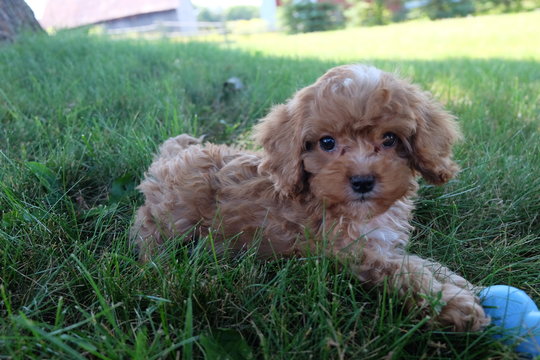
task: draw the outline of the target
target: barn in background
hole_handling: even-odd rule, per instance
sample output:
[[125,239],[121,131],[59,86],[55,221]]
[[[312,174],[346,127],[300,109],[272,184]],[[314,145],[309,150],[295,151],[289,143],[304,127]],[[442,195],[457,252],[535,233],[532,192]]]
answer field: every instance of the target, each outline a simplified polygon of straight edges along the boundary
[[177,30],[185,34],[193,34],[197,32],[196,12],[190,0],[96,0],[92,1],[76,0],[48,0],[43,16],[40,22],[44,28],[73,28],[91,25],[102,25],[110,31],[135,29],[166,24],[177,24]]

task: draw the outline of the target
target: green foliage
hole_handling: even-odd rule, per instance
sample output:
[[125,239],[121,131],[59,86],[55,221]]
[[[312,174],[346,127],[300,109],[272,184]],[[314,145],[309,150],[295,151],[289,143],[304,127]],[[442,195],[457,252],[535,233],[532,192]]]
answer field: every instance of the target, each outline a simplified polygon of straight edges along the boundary
[[310,32],[332,30],[342,27],[344,23],[344,19],[341,10],[338,5],[327,2],[312,2],[308,0],[303,0],[299,1],[288,1],[281,9],[281,18],[284,28],[290,33]]
[[457,17],[461,17],[469,15],[475,13],[475,8],[473,0],[427,0],[427,3],[420,8],[431,20],[436,19]]
[[229,330],[221,330],[213,330],[211,335],[201,335],[200,340],[201,347],[203,348],[206,359],[221,359],[225,360],[229,359],[240,360],[247,360],[254,359],[253,352],[240,332]]
[[529,11],[537,9],[540,9],[540,0],[489,0],[481,1],[477,0],[475,3],[476,8],[478,13],[482,14],[485,13],[508,13],[524,11]]
[[[390,23],[399,21],[423,18],[436,19],[460,17],[471,15],[491,13],[491,14],[516,12],[523,11],[529,11],[540,8],[540,0],[425,0],[415,1],[399,0],[348,0],[349,7],[345,11],[348,26],[362,26],[385,25]],[[412,3],[416,3],[413,7],[409,8]]]
[[347,19],[347,24],[350,26],[367,26],[384,25],[390,23],[392,19],[392,15],[386,5],[385,0],[375,0],[368,2],[364,0],[350,1],[351,5],[352,6],[345,11],[345,15]]
[[204,22],[220,22],[225,20],[229,21],[244,20],[249,20],[260,17],[259,8],[254,6],[241,6],[235,6],[228,8],[224,11],[214,10],[210,8],[198,8],[197,20]]
[[198,21],[207,22],[217,22],[222,21],[222,16],[220,13],[209,8],[198,8],[197,19]]
[[232,21],[237,20],[248,20],[259,17],[259,8],[255,6],[239,5],[240,6],[235,6],[228,8],[225,12],[225,16],[226,20]]

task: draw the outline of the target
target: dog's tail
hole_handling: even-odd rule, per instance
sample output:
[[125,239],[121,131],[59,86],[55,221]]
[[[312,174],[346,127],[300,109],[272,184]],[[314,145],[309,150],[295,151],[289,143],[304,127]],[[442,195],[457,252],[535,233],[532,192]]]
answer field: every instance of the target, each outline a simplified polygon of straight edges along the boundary
[[201,144],[205,136],[204,135],[198,138],[195,138],[186,134],[182,134],[172,138],[170,138],[161,145],[158,157],[167,157],[165,158],[173,157],[187,148],[191,146]]

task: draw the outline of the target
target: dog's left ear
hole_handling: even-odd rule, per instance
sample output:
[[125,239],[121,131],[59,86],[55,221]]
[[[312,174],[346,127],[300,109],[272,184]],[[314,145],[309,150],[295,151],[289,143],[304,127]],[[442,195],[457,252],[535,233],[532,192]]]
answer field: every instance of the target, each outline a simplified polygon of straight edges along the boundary
[[418,89],[413,113],[416,119],[417,125],[415,134],[411,137],[412,163],[413,167],[428,181],[433,184],[439,185],[447,182],[456,175],[459,170],[459,166],[452,160],[452,145],[462,137],[455,117],[445,110],[442,105],[435,101],[429,93],[422,92]]
[[302,151],[301,128],[301,114],[294,110],[297,99],[293,99],[284,105],[278,105],[272,108],[271,112],[256,125],[254,129],[254,139],[265,149],[265,154],[259,167],[259,171],[268,173],[274,184],[275,189],[283,196],[289,197],[299,193],[304,189],[304,171],[301,156]]

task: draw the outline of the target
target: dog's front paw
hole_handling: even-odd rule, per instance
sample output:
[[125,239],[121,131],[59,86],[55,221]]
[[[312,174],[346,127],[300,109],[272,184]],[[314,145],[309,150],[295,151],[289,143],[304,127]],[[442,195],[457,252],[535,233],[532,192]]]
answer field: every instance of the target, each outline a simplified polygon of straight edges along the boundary
[[452,285],[446,284],[443,288],[442,299],[446,304],[442,309],[440,313],[436,318],[436,322],[445,327],[449,327],[454,331],[462,332],[463,331],[478,331],[488,325],[490,321],[480,303],[480,299],[476,296],[467,290]]

